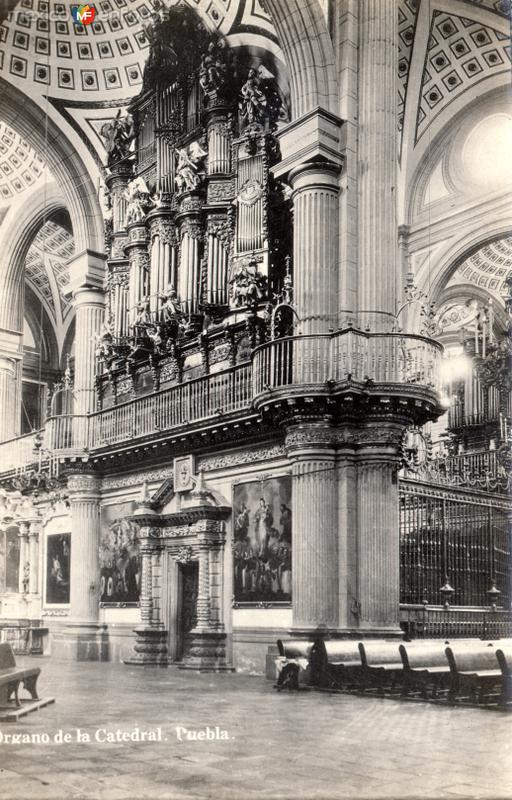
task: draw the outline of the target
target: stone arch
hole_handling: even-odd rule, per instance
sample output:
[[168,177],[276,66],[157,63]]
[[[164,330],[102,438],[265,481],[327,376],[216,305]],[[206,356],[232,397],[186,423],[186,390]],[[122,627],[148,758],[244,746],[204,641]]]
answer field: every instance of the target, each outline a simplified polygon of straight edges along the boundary
[[75,249],[78,254],[87,249],[99,252],[103,251],[103,222],[100,207],[91,175],[79,154],[49,113],[45,112],[25,94],[0,77],[0,95],[2,99],[2,119],[27,140],[31,146],[43,159],[59,186],[64,199],[64,204],[70,215],[75,243]]
[[23,328],[24,298],[24,291],[23,270],[28,251],[39,229],[52,214],[66,208],[62,195],[54,183],[53,186],[40,188],[31,195],[30,202],[22,210],[17,209],[10,222],[6,218],[7,226],[1,241],[3,250],[9,256],[5,265],[0,271],[0,295],[3,299],[0,309],[0,328],[21,332]]
[[318,0],[265,0],[265,6],[272,19],[289,69],[291,93],[291,111],[292,119],[298,118],[317,107],[321,107],[333,113],[337,113],[337,88],[334,51],[323,13]]

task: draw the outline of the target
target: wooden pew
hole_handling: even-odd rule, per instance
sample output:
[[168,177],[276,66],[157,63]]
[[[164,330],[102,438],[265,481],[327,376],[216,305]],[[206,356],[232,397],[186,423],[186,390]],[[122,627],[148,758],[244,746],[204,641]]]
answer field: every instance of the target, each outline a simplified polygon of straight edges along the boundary
[[374,688],[383,693],[387,689],[394,691],[398,683],[403,679],[403,665],[399,650],[400,640],[393,642],[367,640],[358,644],[362,664],[364,688]]
[[473,647],[459,646],[454,642],[445,650],[450,668],[451,677],[449,695],[449,699],[454,700],[469,698],[474,702],[481,703],[487,703],[494,697],[501,696],[503,687],[503,676],[496,655],[497,650],[492,643],[486,645],[481,642],[475,643]]
[[17,709],[21,707],[19,696],[19,687],[22,682],[24,686],[34,700],[38,699],[36,684],[40,672],[40,668],[22,668],[17,666],[14,654],[9,643],[2,643],[0,646],[0,706],[7,704],[13,695]]
[[506,710],[512,707],[512,643],[507,647],[503,646],[503,645],[496,649],[496,657],[502,673],[502,692],[500,700],[500,706],[505,710]]
[[314,685],[325,688],[341,689],[356,688],[362,686],[362,665],[357,641],[345,640],[330,640],[316,639],[311,650],[310,659],[312,681]]
[[442,640],[421,640],[417,642],[400,643],[399,650],[403,665],[403,682],[402,691],[404,695],[418,690],[425,699],[429,696],[436,698],[443,689],[449,690],[451,673],[445,650],[448,643]]

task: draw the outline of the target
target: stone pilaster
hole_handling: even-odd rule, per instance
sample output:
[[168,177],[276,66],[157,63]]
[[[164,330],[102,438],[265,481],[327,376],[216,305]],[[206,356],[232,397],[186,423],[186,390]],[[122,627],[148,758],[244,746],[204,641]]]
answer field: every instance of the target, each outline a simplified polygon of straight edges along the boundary
[[358,3],[359,23],[359,75],[358,94],[359,98],[358,177],[358,241],[359,285],[358,292],[359,326],[374,331],[389,331],[392,327],[398,299],[400,295],[397,219],[397,54],[398,40],[396,3],[379,0],[362,0]]
[[29,590],[29,571],[30,567],[29,556],[29,546],[28,542],[29,526],[27,523],[23,522],[19,524],[20,555],[19,556],[19,567],[18,590],[20,594],[27,594]]
[[98,557],[100,526],[100,480],[93,474],[73,474],[68,477],[68,486],[71,522],[70,605],[69,620],[64,630],[54,638],[52,648],[59,653],[59,657],[80,661],[87,660],[108,660],[108,646],[103,626],[98,623],[99,605],[99,561]]
[[159,530],[150,526],[142,526],[140,529],[141,581],[140,604],[141,624],[135,629],[136,639],[134,646],[134,653],[123,663],[135,666],[167,666],[168,661],[167,642],[167,632],[160,617],[160,609],[159,604],[155,602],[154,566],[157,556],[156,548],[158,541]]
[[20,394],[19,390],[20,378],[20,367],[21,363],[20,359],[10,355],[0,354],[0,408],[2,412],[0,416],[0,441],[5,441],[13,438],[19,433],[20,427]]
[[29,577],[29,592],[32,594],[39,594],[39,527],[38,523],[31,522],[29,526],[29,536],[28,534],[29,548],[30,576]]
[[293,190],[294,216],[294,297],[300,321],[300,331],[304,334],[324,332],[337,327],[338,259],[338,180],[339,166],[330,161],[305,163],[291,170],[289,180]]
[[338,626],[338,540],[337,517],[337,486],[335,468],[335,449],[334,430],[325,422],[290,425],[286,437],[286,449],[292,464],[293,484],[292,499],[293,541],[292,582],[293,627],[296,632],[310,632],[320,627],[330,629]]
[[360,630],[382,635],[399,634],[399,515],[398,488],[399,448],[404,426],[392,423],[374,423],[367,424],[359,433],[358,468],[357,542],[357,579],[353,582],[357,587],[357,624]]
[[96,335],[100,333],[104,315],[104,289],[81,287],[74,291],[74,304],[76,316],[75,355],[75,368],[74,391],[76,399],[75,414],[85,414],[95,410],[96,340]]

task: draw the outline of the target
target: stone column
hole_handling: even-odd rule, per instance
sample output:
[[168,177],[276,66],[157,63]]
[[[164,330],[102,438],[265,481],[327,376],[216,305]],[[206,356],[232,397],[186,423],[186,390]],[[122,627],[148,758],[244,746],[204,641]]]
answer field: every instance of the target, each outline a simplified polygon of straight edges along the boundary
[[399,634],[399,512],[398,489],[399,446],[403,430],[401,425],[370,423],[359,434],[360,448],[358,452],[357,561],[357,599],[359,628],[380,635]]
[[135,629],[136,639],[134,646],[134,652],[129,658],[124,660],[125,664],[137,666],[167,666],[168,661],[167,640],[167,632],[161,619],[159,606],[154,602],[154,587],[153,562],[155,558],[160,529],[146,525],[140,528],[141,581],[140,606],[141,624]]
[[75,351],[75,368],[74,391],[76,399],[75,414],[80,415],[86,414],[95,410],[96,345],[97,347],[96,336],[100,332],[104,316],[104,293],[102,289],[83,287],[74,292],[74,304],[76,316]]
[[125,248],[129,261],[128,321],[130,328],[134,323],[137,316],[137,303],[146,296],[149,283],[149,276],[150,260],[147,245],[148,233],[144,221],[138,221],[131,224],[128,229],[129,240]]
[[393,324],[401,288],[399,280],[400,270],[397,240],[397,59],[398,36],[396,3],[380,0],[360,0],[358,5],[359,19],[359,77],[358,196],[359,326],[374,331],[389,331]]
[[13,358],[0,354],[0,441],[5,441],[13,438],[19,433],[20,425],[19,390],[18,382],[19,362]]
[[208,543],[203,540],[199,544],[198,571],[199,569],[198,580],[197,613],[197,619],[196,630],[208,630],[210,621],[210,591],[209,548]]
[[70,603],[69,620],[63,632],[53,637],[59,657],[82,661],[108,660],[108,648],[104,626],[99,624],[99,560],[98,556],[100,527],[100,481],[94,474],[70,474],[68,479],[71,525],[70,582]]
[[337,628],[338,622],[338,536],[337,513],[337,486],[335,468],[335,448],[334,431],[324,421],[293,425],[288,428],[286,439],[287,454],[292,463],[293,486],[292,495],[293,542],[292,563],[292,595],[294,632],[308,634],[320,626],[327,629]]
[[19,526],[20,553],[19,554],[19,573],[18,590],[20,594],[26,594],[29,590],[28,578],[29,558],[29,548],[28,543],[29,525],[23,521]]
[[326,161],[301,164],[290,171],[289,180],[293,190],[294,214],[294,244],[293,248],[294,282],[294,297],[300,321],[300,333],[308,334],[326,331],[337,328],[338,259],[338,181],[339,165]]
[[39,571],[38,567],[39,557],[39,549],[38,545],[39,539],[39,524],[31,521],[29,528],[29,555],[30,567],[29,588],[30,594],[37,594],[39,591]]

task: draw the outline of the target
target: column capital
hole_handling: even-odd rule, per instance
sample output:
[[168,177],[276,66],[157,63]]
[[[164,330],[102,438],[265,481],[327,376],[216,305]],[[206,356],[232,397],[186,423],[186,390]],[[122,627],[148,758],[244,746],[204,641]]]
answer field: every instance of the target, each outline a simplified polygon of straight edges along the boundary
[[71,502],[83,500],[99,501],[100,497],[101,480],[97,476],[90,474],[72,474],[68,476],[68,489]]
[[79,286],[73,293],[73,299],[75,311],[78,307],[93,306],[103,309],[105,302],[104,290],[100,288],[95,288],[84,286]]
[[339,188],[338,177],[341,169],[340,165],[331,161],[306,161],[294,167],[288,174],[288,180],[293,190],[293,195],[302,190],[320,188],[338,192]]
[[0,351],[2,355],[0,357],[0,368],[5,369],[14,370],[16,362],[23,358],[23,333],[9,330],[0,327]]
[[69,272],[70,278],[66,288],[66,293],[74,293],[81,288],[93,288],[103,290],[105,285],[106,269],[105,270],[106,255],[89,250],[86,250],[71,257],[68,262]]
[[337,434],[335,429],[325,422],[311,422],[311,423],[292,425],[287,430],[285,441],[285,447],[288,457],[292,458],[303,457],[310,458],[319,456],[323,458],[331,456],[334,461],[337,438]]
[[282,177],[301,164],[319,159],[332,163],[340,169],[343,163],[343,156],[341,150],[341,129],[343,122],[340,118],[322,108],[318,107],[283,127],[277,134],[281,150],[282,160],[272,170],[276,177]]

